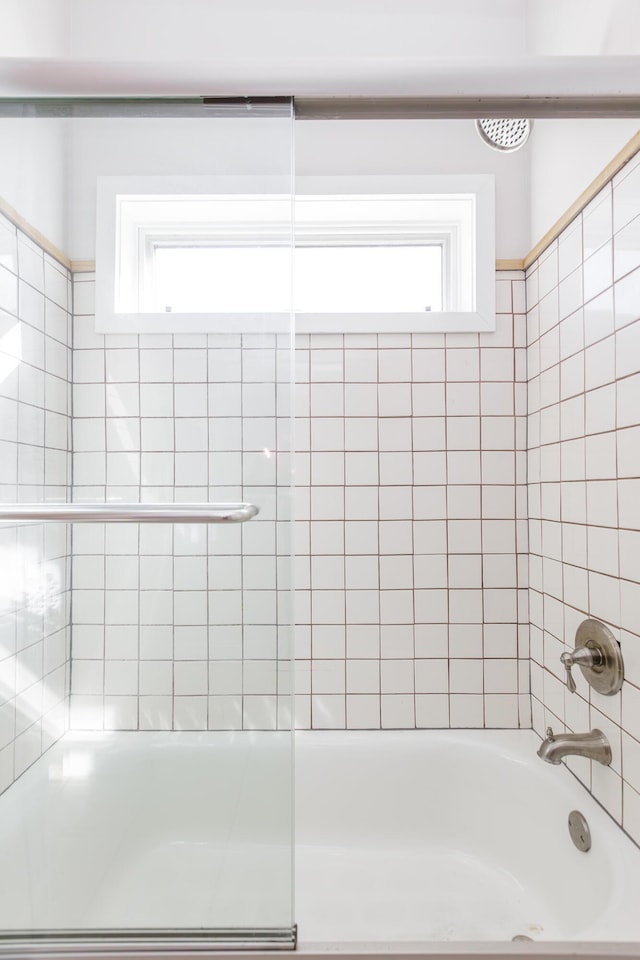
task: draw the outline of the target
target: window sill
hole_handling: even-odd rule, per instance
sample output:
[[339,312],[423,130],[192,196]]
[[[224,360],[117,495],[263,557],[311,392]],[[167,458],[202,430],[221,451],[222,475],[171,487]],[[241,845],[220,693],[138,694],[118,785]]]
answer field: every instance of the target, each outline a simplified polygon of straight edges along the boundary
[[[476,312],[429,312],[416,313],[296,313],[295,318],[295,332],[299,334],[412,333],[491,332],[495,330],[495,313],[487,314]],[[96,316],[96,333],[185,334],[191,333],[228,334],[288,334],[291,330],[291,313],[239,313],[235,314],[179,313],[160,313],[112,314],[108,316]]]

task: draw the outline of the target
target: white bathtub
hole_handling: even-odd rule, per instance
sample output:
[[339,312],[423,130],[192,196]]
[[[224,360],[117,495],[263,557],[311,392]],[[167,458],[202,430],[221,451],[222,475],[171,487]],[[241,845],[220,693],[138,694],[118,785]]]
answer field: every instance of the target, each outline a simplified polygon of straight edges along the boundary
[[[448,731],[303,732],[296,736],[297,857],[296,914],[301,941],[343,942],[509,941],[518,934],[539,941],[640,941],[640,851],[563,766],[550,766],[535,756],[540,740],[532,731]],[[570,839],[566,817],[576,808],[586,816],[592,833],[592,849],[587,853],[579,852]]]
[[292,922],[291,733],[124,732],[65,735],[0,797],[0,933],[13,930],[108,930],[290,927]]
[[[296,907],[301,953],[370,953],[437,952],[466,940],[468,952],[532,947],[509,942],[518,934],[542,941],[618,942],[606,954],[620,953],[622,941],[640,945],[640,852],[564,767],[545,765],[535,754],[539,739],[530,731],[300,732],[296,737]],[[261,733],[120,733],[66,736],[0,797],[0,929],[172,928],[285,926],[291,921],[289,771],[290,735]],[[578,852],[568,836],[567,815],[581,809],[590,824],[594,844],[588,854]],[[624,955],[640,955],[637,945]]]

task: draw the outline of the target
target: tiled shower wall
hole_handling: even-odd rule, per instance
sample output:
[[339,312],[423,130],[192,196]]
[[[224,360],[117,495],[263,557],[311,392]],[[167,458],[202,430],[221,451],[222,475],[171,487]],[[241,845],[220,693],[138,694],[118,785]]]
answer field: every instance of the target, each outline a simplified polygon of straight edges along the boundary
[[[484,335],[316,336],[298,338],[297,376],[297,724],[316,727],[529,726],[524,433],[525,401],[524,277],[520,274],[499,274],[497,332]],[[288,345],[271,337],[99,336],[94,333],[92,275],[75,277],[74,380],[74,499],[180,500],[253,499],[263,505],[260,517],[241,528],[153,527],[76,527],[74,543],[72,722],[75,726],[207,728],[268,727],[289,723],[286,666],[276,669],[275,651],[287,620],[286,522],[275,516],[276,482],[286,483],[288,436]],[[273,562],[277,542],[283,563]]]
[[[528,324],[528,400],[531,654],[533,725],[541,735],[549,724],[556,730],[585,731],[597,727],[604,731],[611,743],[614,758],[610,767],[571,757],[568,765],[623,827],[640,842],[640,161],[637,156],[609,183],[529,270],[527,278]],[[625,680],[621,694],[606,698],[591,690],[576,669],[577,693],[566,690],[560,654],[573,648],[576,628],[587,616],[604,621],[620,642],[625,663]]]
[[525,417],[525,310],[523,274],[501,274],[497,281],[497,330],[492,334],[355,335],[298,337],[296,376],[298,536],[297,549],[297,676],[298,724],[316,728],[513,727],[530,725],[526,588]]
[[[0,216],[0,497],[3,502],[67,501],[70,491],[70,382],[71,368],[69,299],[71,282],[68,271],[4,217]],[[70,663],[70,531],[64,524],[0,525],[0,555],[2,575],[0,590],[0,792],[8,786],[64,732]]]
[[275,336],[169,335],[96,335],[93,313],[94,275],[77,273],[74,284],[74,501],[249,501],[260,505],[259,517],[243,525],[147,524],[78,525],[74,531],[73,667],[71,693],[71,726],[77,728],[138,729],[265,729],[290,726],[290,669],[287,663],[291,600],[290,551],[292,500],[290,488],[290,343]]

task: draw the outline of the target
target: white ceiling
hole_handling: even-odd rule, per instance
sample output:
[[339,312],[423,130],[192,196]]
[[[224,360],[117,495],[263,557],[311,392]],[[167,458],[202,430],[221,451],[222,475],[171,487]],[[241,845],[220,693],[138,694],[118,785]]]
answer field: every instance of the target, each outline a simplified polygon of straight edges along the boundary
[[634,0],[255,0],[0,0],[0,94],[166,94],[342,96],[515,95],[640,94],[640,2]]

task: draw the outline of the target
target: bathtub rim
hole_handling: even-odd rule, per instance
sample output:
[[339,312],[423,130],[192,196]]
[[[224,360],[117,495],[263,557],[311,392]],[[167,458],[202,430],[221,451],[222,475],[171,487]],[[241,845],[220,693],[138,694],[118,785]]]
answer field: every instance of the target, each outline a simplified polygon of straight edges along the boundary
[[[404,942],[377,943],[373,942],[321,944],[308,943],[299,945],[294,952],[308,960],[326,960],[333,956],[347,957],[351,960],[367,960],[384,956],[390,960],[452,960],[472,960],[499,957],[503,960],[519,960],[523,957],[568,958],[575,960],[609,960],[614,957],[629,960],[640,960],[640,943],[621,942],[549,941],[512,943],[483,941],[476,943],[436,943],[432,944]],[[80,960],[104,960],[109,957],[119,960],[153,960],[157,957],[167,960],[188,960],[193,957],[214,957],[218,960],[237,960],[238,956],[251,960],[273,960],[274,954],[281,951],[282,947],[267,949],[216,947],[205,942],[188,945],[156,941],[137,945],[124,941],[117,946],[113,943],[77,943],[73,952],[69,953],[69,943],[26,942],[19,944],[6,940],[0,947],[0,957],[15,958],[22,960],[59,960],[71,956]]]

